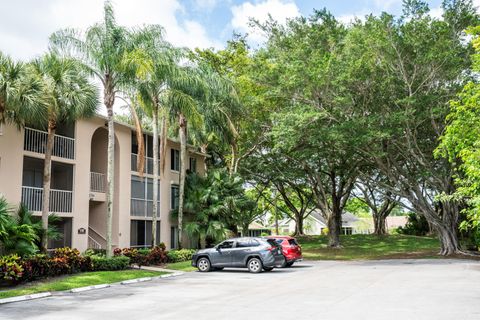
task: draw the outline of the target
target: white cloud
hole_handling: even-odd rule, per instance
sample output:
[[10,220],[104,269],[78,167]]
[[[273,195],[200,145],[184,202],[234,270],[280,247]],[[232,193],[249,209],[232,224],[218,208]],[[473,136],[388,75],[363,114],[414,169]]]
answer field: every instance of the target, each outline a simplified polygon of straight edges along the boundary
[[367,11],[362,11],[357,13],[351,14],[347,14],[341,15],[336,18],[337,20],[345,25],[348,25],[354,22],[355,22],[356,19],[363,21],[365,20],[365,16],[369,14],[368,13]]
[[374,0],[374,4],[376,7],[382,11],[387,11],[397,4],[401,4],[402,2],[402,0]]
[[438,7],[430,9],[429,15],[434,18],[437,19],[442,19],[443,11],[444,10],[440,7]]
[[[30,59],[43,53],[48,48],[48,38],[53,31],[68,27],[84,29],[90,25],[101,20],[103,12],[103,0],[46,0],[42,1],[34,0],[0,1],[0,12],[9,12],[0,19],[0,50],[11,55],[16,58],[25,59]],[[220,43],[210,38],[202,25],[194,20],[188,20],[178,21],[177,16],[182,14],[185,10],[178,0],[138,0],[134,1],[126,0],[114,0],[114,7],[118,23],[128,26],[147,24],[161,24],[166,30],[166,39],[176,45],[191,47],[221,47]]]
[[265,22],[268,19],[269,15],[275,20],[284,23],[289,18],[300,16],[300,12],[295,2],[288,0],[266,0],[254,3],[246,2],[231,8],[232,15],[233,15],[231,23],[232,27],[236,30],[244,33],[249,32],[250,41],[251,40],[258,43],[265,39],[262,34],[249,28],[250,17],[261,22]]
[[209,10],[211,10],[217,6],[219,2],[219,0],[195,0],[195,6],[200,9]]

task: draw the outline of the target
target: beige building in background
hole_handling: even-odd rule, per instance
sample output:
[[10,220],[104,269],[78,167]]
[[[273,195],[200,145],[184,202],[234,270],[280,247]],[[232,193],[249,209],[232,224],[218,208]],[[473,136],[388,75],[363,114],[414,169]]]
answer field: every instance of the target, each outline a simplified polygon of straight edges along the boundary
[[[97,116],[91,119],[78,121],[73,125],[59,125],[55,139],[52,160],[52,169],[50,211],[62,218],[57,227],[64,234],[63,238],[49,243],[50,248],[68,246],[77,248],[81,251],[91,248],[106,248],[106,201],[107,139],[108,134],[105,117]],[[144,132],[146,148],[145,174],[142,179],[137,171],[136,166],[138,149],[134,128],[126,124],[115,122],[115,191],[113,205],[113,222],[112,233],[114,247],[140,247],[149,246],[151,242],[153,185],[152,180],[153,167],[152,136]],[[36,214],[40,215],[42,204],[42,188],[44,155],[47,133],[33,128],[18,130],[15,126],[3,125],[0,129],[0,195],[4,196],[10,204],[24,204]],[[179,157],[180,144],[169,139],[164,175],[160,180],[159,195],[157,239],[169,248],[176,248],[177,230],[176,221],[170,217],[170,211],[178,205]],[[186,168],[204,175],[205,155],[189,147]]]

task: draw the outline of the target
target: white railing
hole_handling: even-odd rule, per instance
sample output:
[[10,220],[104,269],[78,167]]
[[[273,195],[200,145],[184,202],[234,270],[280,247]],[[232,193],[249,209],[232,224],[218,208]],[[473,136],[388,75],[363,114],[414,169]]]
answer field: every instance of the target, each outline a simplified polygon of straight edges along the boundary
[[[72,206],[73,192],[71,191],[50,189],[50,199],[49,212],[60,212],[65,213],[72,212]],[[43,188],[31,187],[26,186],[22,186],[22,202],[29,210],[34,211],[42,211],[43,201]]]
[[105,187],[106,183],[105,174],[94,172],[90,172],[90,191],[95,192],[105,193],[106,191]]
[[[145,160],[144,173],[149,174],[153,174],[153,158],[149,157],[145,157]],[[131,155],[131,171],[136,172],[138,172],[137,167],[137,163],[138,155],[133,153]]]
[[[147,200],[143,199],[131,198],[131,203],[130,214],[131,216],[146,217],[152,217],[153,209],[153,200]],[[159,219],[160,215],[160,203],[158,200],[157,209],[157,216]]]
[[88,236],[88,248],[97,249],[102,249],[102,248],[101,244],[94,239],[90,236]]
[[[39,130],[30,128],[25,128],[24,146],[24,150],[44,154],[46,149],[48,133],[44,131]],[[75,159],[75,139],[68,137],[59,135],[55,135],[53,148],[52,155],[55,156],[70,159]]]

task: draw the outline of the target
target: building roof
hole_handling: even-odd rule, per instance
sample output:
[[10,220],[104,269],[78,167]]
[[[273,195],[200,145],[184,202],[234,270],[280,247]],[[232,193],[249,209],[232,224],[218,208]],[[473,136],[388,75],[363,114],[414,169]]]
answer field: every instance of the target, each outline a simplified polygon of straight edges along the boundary
[[[346,227],[353,226],[355,222],[359,220],[359,218],[352,214],[348,212],[344,212],[343,214],[342,212],[342,227]],[[327,221],[319,211],[315,210],[311,214],[312,217],[325,225],[327,225]]]

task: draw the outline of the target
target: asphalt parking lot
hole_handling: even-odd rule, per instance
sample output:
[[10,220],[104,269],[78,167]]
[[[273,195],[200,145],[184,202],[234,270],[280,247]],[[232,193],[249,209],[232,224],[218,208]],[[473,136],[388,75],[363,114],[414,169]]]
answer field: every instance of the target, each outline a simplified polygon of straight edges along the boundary
[[270,273],[251,274],[241,268],[208,273],[191,272],[178,277],[162,279],[125,286],[119,286],[76,294],[64,293],[43,299],[0,305],[0,319],[43,319],[47,320],[64,319],[72,320],[79,319],[125,320],[138,319],[243,319],[415,319],[480,320],[480,263],[466,260],[439,260],[397,260],[354,262],[303,262],[289,269],[276,269]]

